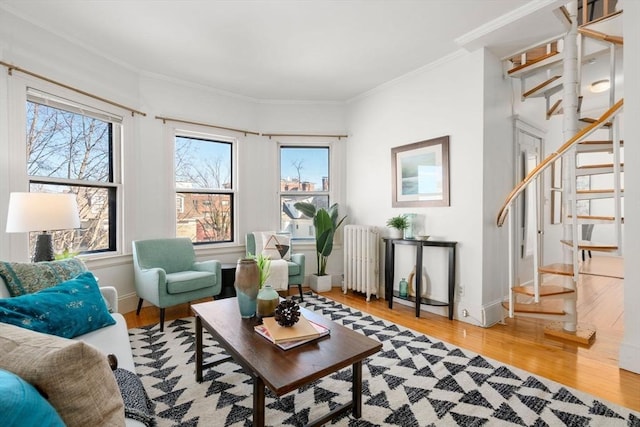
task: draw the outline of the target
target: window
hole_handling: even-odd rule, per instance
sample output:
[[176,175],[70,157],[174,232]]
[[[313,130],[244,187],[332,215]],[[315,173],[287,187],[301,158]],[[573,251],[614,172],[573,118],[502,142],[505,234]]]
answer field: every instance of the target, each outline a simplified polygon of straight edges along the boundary
[[329,166],[330,150],[329,146],[290,146],[282,145],[280,149],[280,177],[281,229],[290,233],[293,238],[311,238],[315,235],[312,220],[304,216],[294,208],[296,202],[308,202],[313,204],[318,208],[328,208],[330,191],[330,170]]
[[[90,253],[116,250],[116,221],[118,186],[115,162],[121,138],[121,118],[71,101],[33,90],[27,90],[26,116],[27,172],[30,192],[72,193],[76,195],[81,221],[81,230],[54,231],[54,251],[58,253],[67,250],[73,252]],[[30,252],[34,249],[36,232],[30,234]]]
[[195,243],[216,243],[233,241],[234,220],[233,209],[234,187],[232,177],[232,161],[233,143],[191,136],[185,134],[175,136],[175,181],[177,197],[183,200],[176,208],[176,236],[189,238]]

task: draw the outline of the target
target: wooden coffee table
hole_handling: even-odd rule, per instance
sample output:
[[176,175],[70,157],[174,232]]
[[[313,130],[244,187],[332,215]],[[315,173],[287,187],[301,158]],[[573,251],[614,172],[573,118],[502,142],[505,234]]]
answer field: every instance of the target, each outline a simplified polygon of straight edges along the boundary
[[[352,364],[352,400],[336,408],[324,416],[307,425],[318,426],[350,410],[355,418],[361,418],[362,394],[362,362],[365,358],[378,352],[383,344],[344,327],[308,310],[301,308],[302,314],[309,319],[331,329],[331,335],[286,351],[282,350],[256,333],[253,327],[258,323],[256,319],[241,319],[236,298],[229,298],[221,300],[191,305],[195,316],[196,352],[196,381],[202,382],[204,369],[231,359],[240,365],[253,379],[253,426],[265,426],[265,386],[279,396],[283,395]],[[230,358],[203,365],[203,328],[207,330],[229,354]]]

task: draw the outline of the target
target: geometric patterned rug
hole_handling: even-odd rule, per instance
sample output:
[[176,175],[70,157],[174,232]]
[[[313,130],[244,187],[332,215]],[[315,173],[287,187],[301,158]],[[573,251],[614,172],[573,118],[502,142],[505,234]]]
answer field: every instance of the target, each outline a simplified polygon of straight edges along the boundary
[[[383,350],[364,361],[362,366],[363,392],[362,418],[356,420],[348,413],[331,424],[341,426],[551,426],[640,426],[640,414],[527,372],[481,356],[314,294],[309,294],[301,305],[334,321],[383,343]],[[252,418],[252,387],[250,377],[235,363],[227,362],[206,370],[202,384],[195,381],[194,338],[194,318],[185,318],[166,323],[164,333],[160,332],[157,325],[129,330],[137,371],[150,397],[157,404],[155,409],[158,426],[250,426]],[[279,398],[266,389],[266,426],[303,425],[350,399],[351,368],[347,368]],[[227,357],[224,351],[205,330],[205,362]]]

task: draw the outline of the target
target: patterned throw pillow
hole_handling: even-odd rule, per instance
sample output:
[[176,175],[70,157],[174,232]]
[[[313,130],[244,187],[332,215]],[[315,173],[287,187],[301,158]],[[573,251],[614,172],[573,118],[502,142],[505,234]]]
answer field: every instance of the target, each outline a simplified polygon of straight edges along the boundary
[[268,256],[271,260],[280,260],[278,259],[290,260],[291,246],[290,241],[290,237],[286,235],[263,232],[262,235],[262,240],[263,244],[262,253],[264,256]]
[[95,278],[91,272],[86,272],[73,279],[35,293],[11,298],[0,299],[0,322],[10,324],[39,332],[60,336],[66,338],[72,338],[116,323],[109,313]]
[[0,262],[0,275],[4,280],[12,297],[33,293],[38,291],[58,284],[77,276],[81,273],[87,271],[87,267],[81,259],[77,258],[71,258],[63,260],[56,261],[32,263]]

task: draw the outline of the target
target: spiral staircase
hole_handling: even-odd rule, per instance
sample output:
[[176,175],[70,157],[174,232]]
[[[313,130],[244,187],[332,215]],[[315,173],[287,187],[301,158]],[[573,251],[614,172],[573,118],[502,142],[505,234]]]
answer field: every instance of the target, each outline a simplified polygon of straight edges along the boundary
[[[497,220],[497,226],[509,226],[509,288],[502,306],[509,317],[528,317],[551,321],[545,328],[545,334],[585,344],[593,343],[596,333],[593,327],[578,323],[577,295],[580,290],[581,253],[604,252],[621,255],[624,198],[624,145],[622,137],[623,99],[616,96],[616,90],[622,86],[616,79],[619,74],[616,69],[622,54],[622,10],[615,10],[615,1],[584,0],[580,3],[570,3],[556,11],[556,16],[563,20],[567,32],[561,36],[541,43],[509,57],[505,62],[508,77],[520,80],[521,99],[544,98],[547,119],[559,114],[563,115],[565,143],[539,163],[509,194],[500,210]],[[543,177],[547,169],[562,170],[562,180],[557,180],[549,194],[561,193],[562,213],[558,216],[562,224],[562,239],[558,242],[545,242],[544,238],[536,239],[535,253],[540,253],[537,243],[561,245],[562,258],[550,264],[539,265],[540,256],[534,256],[533,280],[518,284],[515,273],[517,258],[515,246],[514,206],[528,188],[540,198],[540,192],[534,190],[543,185]],[[579,93],[584,67],[595,61],[609,61],[609,75],[608,104],[599,117],[589,117],[583,114],[583,106],[593,93]],[[594,226],[599,228],[599,236],[605,236],[609,241],[599,242],[583,239],[583,231],[591,230]],[[538,218],[538,221],[554,222],[549,218]],[[542,206],[543,200],[537,200],[537,205]]]

